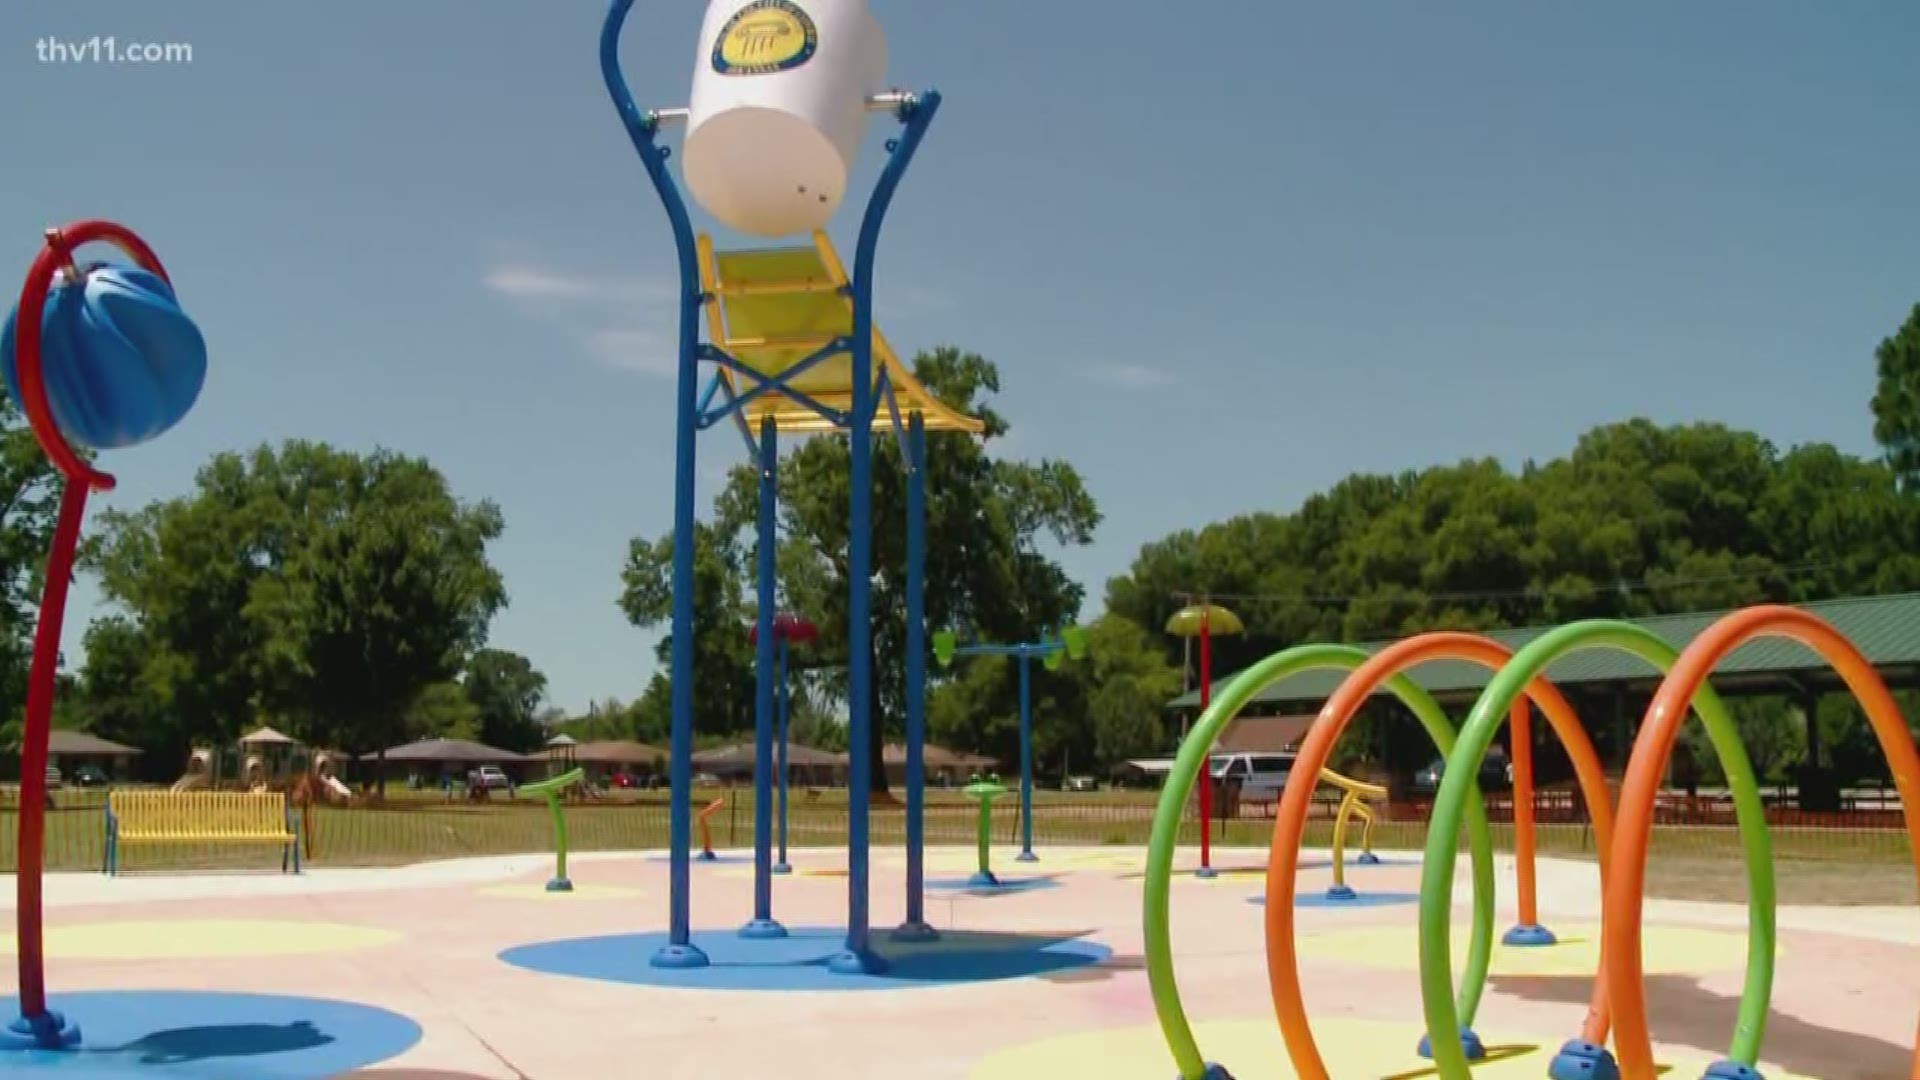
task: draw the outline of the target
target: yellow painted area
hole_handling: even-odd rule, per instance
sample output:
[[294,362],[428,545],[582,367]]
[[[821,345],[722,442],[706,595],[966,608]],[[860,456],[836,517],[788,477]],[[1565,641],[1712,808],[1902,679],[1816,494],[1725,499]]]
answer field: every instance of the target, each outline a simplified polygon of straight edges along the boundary
[[[352,951],[389,944],[400,939],[399,933],[379,928],[320,922],[209,919],[107,922],[49,926],[44,930],[46,955],[58,959],[113,960],[193,959],[324,954]],[[17,949],[15,934],[0,935],[0,952],[15,953]]]
[[[994,848],[991,857],[991,868],[1001,877],[1082,870],[1108,870],[1124,872],[1139,872],[1144,870],[1146,855],[1142,849],[1118,849],[1111,851],[1051,851],[1037,847],[1038,863],[1017,862],[1018,847]],[[943,874],[972,873],[977,867],[977,853],[971,849],[946,848],[927,850],[925,864],[929,873]],[[894,851],[886,857],[890,864],[904,865],[904,855]]]
[[[827,234],[815,232],[812,246],[717,253],[709,236],[699,237],[698,254],[711,342],[766,379],[782,375],[837,339],[851,337],[853,312],[847,272]],[[904,423],[909,414],[921,413],[927,431],[982,432],[984,424],[943,404],[915,378],[876,325],[873,331],[873,369],[866,377],[874,380],[884,370]],[[786,386],[843,413],[850,410],[854,376],[850,352],[828,358],[794,377]],[[770,392],[748,402],[741,411],[754,432],[763,418],[772,418],[780,432],[815,433],[836,430],[835,424],[782,392]],[[755,378],[723,368],[723,378],[736,396],[761,385]],[[892,416],[883,399],[873,422],[876,429],[891,428]]]
[[[776,875],[774,879],[777,883],[783,877],[818,879],[845,879],[849,872],[844,868],[821,867],[817,868],[801,867],[796,866],[790,875]],[[756,875],[752,867],[729,867],[719,872],[720,876],[741,879],[751,879]]]
[[567,902],[596,901],[639,898],[645,894],[642,890],[635,888],[584,883],[576,881],[571,892],[548,892],[543,882],[509,883],[486,886],[476,891],[491,897],[522,900],[545,900],[558,903]]
[[[1103,1080],[1165,1080],[1178,1074],[1158,1026],[1147,1026],[1058,1037],[995,1053],[979,1062],[968,1075],[969,1080],[1030,1080],[1035,1077],[1099,1077]],[[1417,1024],[1329,1018],[1314,1023],[1315,1038],[1331,1075],[1342,1080],[1417,1080],[1437,1076],[1431,1062],[1419,1057],[1414,1049],[1424,1028]],[[1270,1017],[1256,1020],[1200,1022],[1193,1027],[1197,1042],[1206,1058],[1225,1067],[1237,1080],[1291,1080],[1294,1076],[1279,1029]],[[1540,1080],[1565,1037],[1522,1036],[1491,1029],[1484,1031],[1490,1060],[1473,1067],[1471,1075],[1492,1080]],[[1671,1077],[1698,1077],[1713,1058],[1676,1061],[1664,1074]],[[1770,1080],[1810,1080],[1769,1068],[1763,1071]]]
[[[1649,974],[1691,974],[1742,969],[1746,956],[1746,937],[1738,932],[1651,925],[1644,928],[1644,970]],[[1299,936],[1296,948],[1303,960],[1335,961],[1375,968],[1413,971],[1419,966],[1418,929],[1409,923],[1381,925]],[[1594,976],[1600,963],[1598,925],[1551,925],[1561,943],[1549,948],[1514,948],[1496,943],[1491,968],[1492,976]],[[1469,932],[1465,926],[1453,927],[1455,972],[1463,965]]]

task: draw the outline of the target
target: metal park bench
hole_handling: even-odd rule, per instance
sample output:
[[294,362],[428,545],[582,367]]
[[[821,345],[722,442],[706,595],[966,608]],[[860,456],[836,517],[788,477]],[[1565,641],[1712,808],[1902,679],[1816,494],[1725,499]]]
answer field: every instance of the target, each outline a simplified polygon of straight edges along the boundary
[[122,846],[196,843],[279,845],[282,849],[282,871],[300,872],[299,842],[290,807],[283,793],[174,792],[162,791],[115,791],[109,794],[106,813],[105,873],[118,873]]

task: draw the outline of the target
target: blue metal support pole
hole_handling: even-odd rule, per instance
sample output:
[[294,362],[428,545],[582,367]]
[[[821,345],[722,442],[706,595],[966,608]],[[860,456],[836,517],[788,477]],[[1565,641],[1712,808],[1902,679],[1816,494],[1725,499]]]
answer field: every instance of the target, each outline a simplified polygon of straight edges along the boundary
[[760,469],[757,550],[757,624],[755,756],[754,887],[754,916],[739,934],[748,939],[786,938],[788,932],[772,917],[772,833],[774,753],[776,556],[775,543],[778,456],[777,427],[772,417],[762,418],[758,451]]
[[779,698],[778,795],[779,816],[778,827],[778,857],[771,871],[777,875],[791,874],[792,869],[788,859],[788,794],[789,776],[788,753],[790,722],[789,641],[783,633],[779,640],[778,679]]
[[909,415],[906,440],[908,479],[906,538],[907,575],[906,672],[906,920],[892,933],[896,941],[922,942],[937,939],[938,934],[925,919],[924,852],[926,636],[924,609],[925,577],[925,492],[926,440],[923,414],[917,411]]
[[844,951],[829,962],[830,970],[845,974],[872,974],[885,970],[885,963],[870,948],[869,885],[870,796],[873,723],[870,593],[872,530],[871,424],[876,413],[873,359],[873,290],[878,241],[885,215],[899,183],[940,103],[938,91],[928,91],[900,110],[905,126],[901,136],[889,142],[890,155],[866,208],[859,235],[852,285],[853,374],[849,432],[851,497],[848,573],[850,581],[848,642],[849,654],[849,731],[848,922]]
[[1022,829],[1022,851],[1015,859],[1021,862],[1038,862],[1032,846],[1032,786],[1033,782],[1030,650],[1023,645],[1018,653],[1019,669],[1019,728],[1021,767],[1020,805]]
[[667,169],[668,150],[657,143],[658,123],[638,110],[619,65],[619,37],[633,0],[612,0],[598,49],[603,79],[618,114],[662,202],[671,225],[679,263],[680,290],[676,408],[673,606],[671,626],[670,839],[669,940],[651,959],[653,966],[667,968],[706,967],[709,958],[690,941],[690,857],[693,701],[693,592],[699,332],[702,290],[698,272],[695,240],[686,206]]

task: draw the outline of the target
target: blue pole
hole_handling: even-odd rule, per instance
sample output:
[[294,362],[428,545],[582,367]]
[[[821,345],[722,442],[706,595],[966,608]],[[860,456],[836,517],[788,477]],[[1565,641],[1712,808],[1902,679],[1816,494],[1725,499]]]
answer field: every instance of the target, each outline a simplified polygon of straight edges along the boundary
[[924,773],[926,649],[924,608],[925,578],[925,431],[923,414],[916,411],[908,419],[907,459],[908,479],[906,542],[907,571],[906,678],[905,694],[907,717],[906,760],[906,919],[892,936],[899,941],[931,941],[939,936],[924,917]]
[[1032,782],[1033,778],[1031,694],[1030,689],[1030,653],[1028,647],[1022,646],[1019,652],[1019,726],[1021,769],[1021,793],[1022,851],[1015,859],[1021,862],[1036,862],[1037,858],[1032,849]]
[[871,425],[876,412],[873,379],[873,286],[879,234],[891,199],[941,100],[937,91],[928,91],[900,111],[906,126],[901,136],[889,143],[891,153],[868,204],[861,224],[852,285],[852,394],[849,429],[851,503],[848,574],[850,580],[848,641],[849,655],[849,732],[848,921],[844,951],[829,962],[831,971],[848,974],[873,974],[884,970],[885,963],[871,951],[869,917],[869,836],[872,730],[870,583],[871,565]]
[[786,938],[788,932],[772,917],[772,789],[774,766],[775,633],[776,575],[775,528],[778,459],[777,428],[772,417],[762,418],[758,452],[760,468],[757,551],[757,594],[758,610],[756,663],[754,917],[739,933],[746,939]]
[[790,874],[792,869],[788,860],[788,789],[789,779],[788,752],[790,713],[790,698],[788,661],[789,643],[784,634],[779,641],[778,665],[779,713],[778,789],[779,809],[778,840],[778,858],[771,871],[778,875]]
[[673,605],[671,625],[670,836],[669,940],[651,959],[652,966],[664,968],[706,967],[709,958],[690,941],[690,864],[693,692],[693,589],[699,329],[701,292],[694,236],[686,206],[667,169],[667,150],[657,144],[658,122],[640,112],[633,100],[618,59],[619,37],[633,0],[612,0],[602,31],[599,56],[605,87],[669,217],[679,262],[680,293],[676,409]]

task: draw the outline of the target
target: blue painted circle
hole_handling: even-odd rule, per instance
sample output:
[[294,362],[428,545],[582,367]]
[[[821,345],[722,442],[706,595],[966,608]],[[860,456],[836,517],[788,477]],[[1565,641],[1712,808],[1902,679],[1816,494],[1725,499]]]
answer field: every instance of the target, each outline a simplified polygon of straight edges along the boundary
[[708,967],[677,970],[651,967],[650,959],[669,939],[666,933],[643,933],[562,940],[515,947],[499,954],[506,963],[544,973],[638,985],[691,989],[774,991],[846,991],[911,989],[1039,976],[1090,966],[1112,956],[1108,946],[1068,935],[943,931],[937,940],[925,943],[895,943],[883,932],[873,934],[872,949],[887,962],[887,970],[877,975],[844,975],[828,971],[828,961],[844,949],[844,931],[834,929],[793,929],[785,939],[752,941],[724,929],[693,933],[692,942],[710,958]]
[[[57,993],[49,996],[48,1007],[67,1016],[82,1029],[82,1045],[70,1051],[25,1050],[0,1053],[0,1073],[9,1076],[49,1073],[100,1080],[158,1077],[215,1080],[243,1076],[253,1080],[320,1080],[378,1063],[405,1052],[421,1039],[421,1027],[411,1019],[383,1009],[343,1001],[279,995],[164,990]],[[10,996],[0,1000],[6,1017],[18,1016],[18,999]]]
[[969,877],[930,879],[925,882],[926,889],[944,892],[959,892],[977,896],[988,896],[1019,893],[1056,887],[1060,884],[1055,876],[1048,875],[1031,877],[1000,877],[996,885],[974,885]]
[[[1295,908],[1316,908],[1339,909],[1393,906],[1419,903],[1419,893],[1403,892],[1361,891],[1352,899],[1340,900],[1329,899],[1322,890],[1299,890],[1296,896]],[[1247,898],[1249,903],[1264,906],[1267,898],[1263,894]]]

